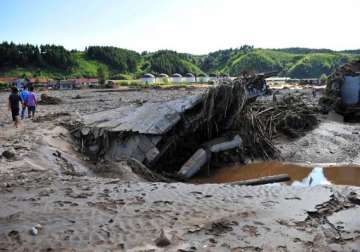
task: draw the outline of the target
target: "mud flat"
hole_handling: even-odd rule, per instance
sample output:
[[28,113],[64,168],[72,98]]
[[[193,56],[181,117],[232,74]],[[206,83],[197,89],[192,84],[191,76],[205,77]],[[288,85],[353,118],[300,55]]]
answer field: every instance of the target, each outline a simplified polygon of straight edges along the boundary
[[[49,95],[61,97],[63,104],[39,106],[39,120],[33,122],[26,119],[23,127],[17,130],[12,128],[9,116],[5,110],[0,113],[0,153],[6,151],[14,155],[1,156],[0,163],[0,250],[5,251],[356,251],[360,251],[359,187],[333,185],[309,187],[294,187],[286,185],[249,187],[220,184],[150,183],[133,173],[131,168],[125,163],[93,163],[79,153],[73,143],[69,133],[63,126],[65,122],[81,115],[133,103],[169,100],[204,91],[200,90],[141,91],[101,93],[90,90],[68,91],[50,91]],[[331,118],[323,118],[319,128],[294,141],[279,139],[278,145],[283,146],[282,155],[287,158],[290,152],[285,146],[292,146],[293,151],[298,150],[299,156],[293,156],[292,161],[324,162],[339,162],[335,159],[320,159],[320,154],[310,156],[312,144],[302,146],[303,141],[317,139],[320,143],[316,147],[320,151],[324,135],[313,133],[327,123],[333,123]],[[350,163],[357,160],[358,153],[355,148],[351,156],[345,150],[358,143],[357,135],[349,132],[356,132],[356,125],[344,125],[336,121],[337,128],[326,131],[326,139],[332,139],[343,128],[349,127],[337,140],[338,148],[344,150],[341,155]],[[7,100],[7,94],[0,93],[0,106],[4,108]]]

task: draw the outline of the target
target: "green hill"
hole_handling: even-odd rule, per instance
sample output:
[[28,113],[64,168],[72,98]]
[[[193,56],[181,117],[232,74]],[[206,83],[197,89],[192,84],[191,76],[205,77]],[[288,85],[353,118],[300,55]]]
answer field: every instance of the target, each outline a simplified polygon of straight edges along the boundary
[[174,51],[166,50],[161,50],[154,53],[148,54],[144,56],[144,62],[142,66],[143,72],[148,72],[157,74],[164,73],[170,75],[176,73],[184,74],[188,73],[199,74],[204,72],[192,61],[192,56],[184,54],[180,54]]
[[137,78],[147,72],[155,74],[163,73],[170,74],[177,73],[184,74],[190,72],[195,74],[206,73],[229,74],[233,76],[239,75],[243,71],[249,71],[264,72],[276,70],[282,76],[289,76],[295,78],[308,78],[319,77],[323,74],[329,74],[341,64],[360,58],[360,50],[354,50],[334,51],[327,49],[293,48],[277,49],[261,49],[246,45],[239,48],[215,51],[206,55],[196,55],[181,53],[169,50],[162,50],[151,53],[139,53],[130,50],[108,46],[90,46],[84,51],[68,51],[63,46],[47,45],[36,46],[27,44],[23,45],[16,45],[12,43],[2,42],[0,46],[0,76],[13,77],[42,77],[58,79],[80,77],[97,77],[99,67],[108,72],[111,79],[126,79]]
[[[212,62],[221,62],[218,64],[212,64],[212,70],[216,69],[218,71],[235,76],[246,70],[252,70],[258,72],[275,71],[273,70],[279,71],[279,75],[284,76],[289,76],[295,78],[317,78],[324,74],[329,74],[342,64],[349,62],[357,58],[360,58],[360,54],[344,52],[336,52],[326,49],[306,49],[302,48],[286,49],[252,49],[244,51],[242,50],[235,51],[230,49],[230,56],[224,65],[221,60],[226,53],[222,52],[220,56],[212,60]],[[209,61],[205,58],[204,63]]]

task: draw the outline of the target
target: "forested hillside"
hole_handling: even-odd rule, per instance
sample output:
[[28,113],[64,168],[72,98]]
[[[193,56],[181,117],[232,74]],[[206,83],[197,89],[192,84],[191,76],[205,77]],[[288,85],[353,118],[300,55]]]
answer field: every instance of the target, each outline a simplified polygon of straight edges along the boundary
[[279,71],[279,75],[283,76],[287,76],[295,78],[316,78],[324,74],[328,75],[339,66],[345,63],[360,57],[357,50],[352,51],[340,52],[332,51],[328,49],[286,48],[288,49],[258,49],[250,47],[244,47],[239,49],[235,49],[223,50],[211,53],[203,59],[202,67],[209,71],[229,74],[235,76],[246,70],[253,70],[257,72],[275,71]]
[[144,55],[144,63],[141,69],[146,72],[159,73],[164,73],[169,75],[176,73],[184,74],[189,73],[199,74],[203,72],[196,64],[193,60],[191,55],[181,54],[174,51],[166,50],[161,50],[154,53]]
[[0,46],[0,76],[15,77],[37,77],[41,76],[52,78],[89,77],[96,77],[100,69],[107,72],[109,77],[113,79],[136,78],[147,72],[155,74],[165,73],[170,74],[177,73],[184,74],[190,72],[196,74],[204,73],[211,74],[228,74],[232,76],[238,75],[243,71],[250,71],[263,72],[277,70],[280,76],[289,76],[295,78],[313,78],[319,77],[323,74],[329,74],[340,65],[360,57],[360,50],[333,51],[328,49],[293,48],[277,49],[261,49],[246,45],[236,48],[216,51],[205,55],[195,55],[167,50],[162,50],[150,53],[146,52],[141,53],[125,49],[109,46],[89,46],[83,51],[70,51],[61,46],[51,45],[42,45],[38,46],[29,44],[17,45],[13,43],[3,42]]

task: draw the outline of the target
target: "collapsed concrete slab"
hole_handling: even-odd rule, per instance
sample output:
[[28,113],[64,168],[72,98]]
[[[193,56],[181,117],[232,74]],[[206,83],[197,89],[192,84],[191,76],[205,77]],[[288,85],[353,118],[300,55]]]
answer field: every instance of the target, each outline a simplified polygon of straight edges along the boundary
[[[264,79],[269,76],[263,74],[238,78],[234,80],[224,80],[218,85],[211,88],[204,94],[190,96],[165,102],[148,102],[141,105],[129,105],[114,109],[99,112],[83,116],[81,126],[73,131],[73,135],[81,147],[81,151],[94,160],[104,159],[109,160],[135,159],[154,169],[172,173],[176,173],[187,160],[203,145],[213,139],[228,135],[234,136],[234,129],[246,104],[255,100],[257,96],[263,94],[267,88]],[[221,152],[238,146],[241,141],[240,135],[236,138],[223,140],[206,148],[211,152]]]

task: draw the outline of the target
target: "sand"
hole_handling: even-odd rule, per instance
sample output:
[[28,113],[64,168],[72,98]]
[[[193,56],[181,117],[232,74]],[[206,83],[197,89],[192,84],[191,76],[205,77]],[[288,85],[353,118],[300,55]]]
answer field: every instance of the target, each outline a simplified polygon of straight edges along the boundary
[[[279,185],[243,187],[220,184],[197,185],[180,183],[147,183],[133,173],[125,163],[112,164],[110,171],[102,164],[95,165],[79,154],[72,142],[68,131],[62,126],[65,121],[83,114],[128,103],[154,99],[164,100],[182,96],[194,91],[178,90],[157,92],[153,90],[123,93],[100,93],[83,91],[49,92],[64,99],[63,105],[39,106],[39,116],[48,116],[38,122],[26,121],[20,129],[14,129],[5,111],[0,114],[0,153],[9,149],[16,154],[14,158],[0,158],[0,251],[360,251],[360,223],[358,218],[360,207],[356,201],[347,199],[349,195],[356,193],[351,199],[359,198],[360,187],[336,186],[302,188]],[[162,231],[169,242],[167,246],[161,247],[166,239],[158,240]],[[7,94],[0,93],[1,108],[6,102]],[[71,115],[52,116],[48,113],[65,112]],[[84,99],[71,99],[79,93]]]

